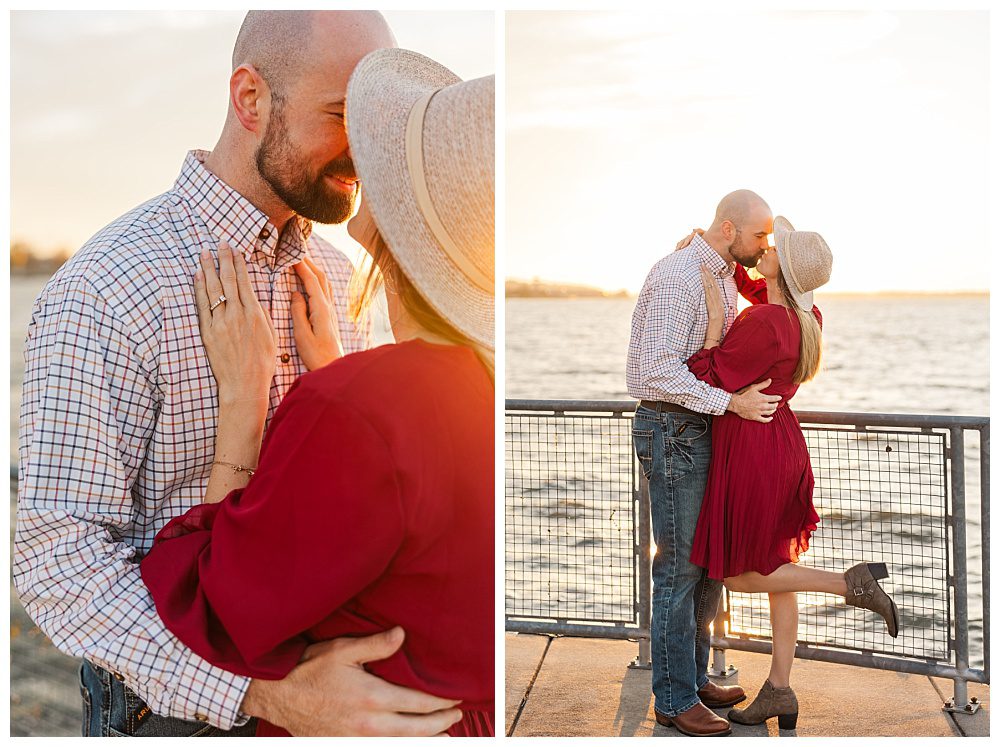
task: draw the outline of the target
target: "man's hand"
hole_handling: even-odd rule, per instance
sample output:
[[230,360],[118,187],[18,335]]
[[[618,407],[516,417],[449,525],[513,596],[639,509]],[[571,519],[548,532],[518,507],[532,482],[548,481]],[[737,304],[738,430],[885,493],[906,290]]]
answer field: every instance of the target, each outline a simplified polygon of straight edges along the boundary
[[404,637],[402,629],[398,627],[365,638],[341,638],[309,646],[298,666],[283,680],[252,680],[241,709],[246,714],[259,717],[284,728],[296,736],[437,736],[461,719],[461,711],[454,707],[459,703],[388,683],[365,670],[362,663],[387,658],[399,649]]
[[728,409],[744,419],[767,423],[771,421],[781,399],[779,395],[765,395],[761,392],[771,384],[771,379],[767,379],[759,383],[751,385],[733,394]]

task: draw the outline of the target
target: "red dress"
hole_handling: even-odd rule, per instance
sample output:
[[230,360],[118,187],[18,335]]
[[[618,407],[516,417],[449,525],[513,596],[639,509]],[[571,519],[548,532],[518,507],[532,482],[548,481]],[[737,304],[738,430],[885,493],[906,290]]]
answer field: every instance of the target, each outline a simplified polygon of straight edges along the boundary
[[[200,505],[167,523],[141,564],[142,576],[167,627],[200,656],[226,670],[253,678],[281,679],[294,668],[308,644],[332,638],[370,635],[400,624],[406,633],[403,647],[390,658],[365,665],[371,672],[391,682],[461,702],[464,718],[448,731],[453,736],[493,736],[494,678],[494,386],[483,367],[470,349],[415,341],[355,353],[298,379],[276,412],[263,443],[258,470],[245,489],[232,491],[221,503]],[[257,735],[288,735],[285,731],[262,721]]]
[[[751,281],[739,267],[736,278],[742,294],[755,304],[741,312],[719,346],[697,352],[686,363],[700,380],[731,392],[766,379],[773,380],[764,393],[781,395],[782,401],[770,424],[746,420],[731,412],[712,418],[712,453],[707,484],[694,539],[690,562],[708,569],[710,578],[721,579],[753,570],[766,576],[782,565],[795,561],[806,549],[820,519],[812,504],[814,481],[807,447],[798,421],[787,404],[799,387],[791,381],[799,360],[800,335],[798,317],[791,309],[766,303],[766,286],[763,281]],[[818,309],[812,311],[822,321]]]

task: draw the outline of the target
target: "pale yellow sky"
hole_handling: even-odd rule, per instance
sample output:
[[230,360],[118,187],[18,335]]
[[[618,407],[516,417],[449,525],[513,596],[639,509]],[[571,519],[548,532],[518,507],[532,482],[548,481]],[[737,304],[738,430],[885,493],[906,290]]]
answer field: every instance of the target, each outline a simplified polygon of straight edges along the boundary
[[[226,111],[232,47],[245,11],[109,12],[17,12],[11,15],[11,239],[25,240],[43,252],[76,248],[114,218],[171,187],[188,149],[211,149],[220,134]],[[400,46],[418,51],[445,65],[467,80],[495,73],[493,12],[424,12],[390,11],[384,13]],[[342,227],[317,226],[317,231],[346,249],[353,246]]]
[[742,12],[731,8],[724,13],[553,12],[507,13],[506,275],[638,290],[651,266],[692,226],[708,226],[719,198],[735,188],[753,188],[799,228],[822,232],[835,254],[834,272],[827,291],[986,290],[992,261],[987,243],[989,124],[989,24],[987,12]]

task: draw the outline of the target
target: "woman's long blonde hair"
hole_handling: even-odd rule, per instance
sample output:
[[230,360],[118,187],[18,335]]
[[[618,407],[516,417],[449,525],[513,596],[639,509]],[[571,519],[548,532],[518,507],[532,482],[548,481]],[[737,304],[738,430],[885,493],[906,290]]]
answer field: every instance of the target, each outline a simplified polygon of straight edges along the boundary
[[822,334],[820,325],[811,310],[806,311],[799,307],[792,297],[782,272],[778,271],[777,284],[782,293],[787,304],[798,315],[800,330],[800,349],[799,360],[793,378],[793,383],[800,384],[813,378],[818,372],[820,365],[822,353]]
[[[352,276],[350,295],[351,299],[350,308],[352,319],[358,325],[366,321],[379,288],[386,286],[387,291],[396,294],[404,308],[421,327],[455,344],[471,348],[488,372],[491,381],[495,381],[495,355],[493,351],[472,340],[447,322],[423,297],[398,266],[388,245],[379,231],[374,229],[370,263],[364,263]],[[366,270],[364,264],[369,264]]]

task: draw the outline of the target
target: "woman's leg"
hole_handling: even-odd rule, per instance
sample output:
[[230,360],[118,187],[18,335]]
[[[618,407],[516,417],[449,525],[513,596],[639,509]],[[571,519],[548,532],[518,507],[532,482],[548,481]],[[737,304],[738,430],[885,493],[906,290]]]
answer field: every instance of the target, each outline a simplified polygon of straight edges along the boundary
[[774,688],[790,687],[790,674],[793,662],[797,636],[798,612],[796,593],[792,592],[771,592],[769,596],[772,637],[772,657],[768,679]]
[[743,724],[759,724],[774,716],[778,717],[778,729],[794,729],[797,721],[799,706],[794,692],[790,687],[790,675],[796,644],[798,616],[796,593],[787,591],[769,593],[772,634],[772,657],[768,677],[750,706],[742,710],[732,709],[728,715],[731,721]]
[[727,577],[723,582],[730,591],[752,593],[823,592],[846,596],[847,588],[844,574],[812,568],[804,567],[794,563],[787,563],[766,576],[752,571],[733,577]]

